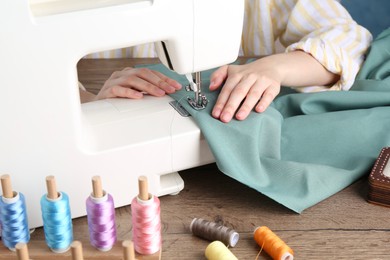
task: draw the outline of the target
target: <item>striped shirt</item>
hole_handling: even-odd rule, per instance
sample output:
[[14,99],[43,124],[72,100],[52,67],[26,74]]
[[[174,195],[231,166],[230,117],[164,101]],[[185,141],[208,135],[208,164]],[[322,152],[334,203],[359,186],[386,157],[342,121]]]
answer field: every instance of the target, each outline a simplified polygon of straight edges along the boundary
[[[309,53],[329,71],[340,76],[340,80],[332,86],[315,86],[300,88],[296,90],[307,92],[326,90],[349,90],[364,60],[364,56],[372,40],[371,34],[364,28],[356,23],[345,8],[336,0],[246,0],[244,23],[239,56],[259,56],[270,55],[282,51],[289,52],[299,50]],[[156,57],[155,46],[151,43],[133,47],[88,55],[87,58],[149,57]]]

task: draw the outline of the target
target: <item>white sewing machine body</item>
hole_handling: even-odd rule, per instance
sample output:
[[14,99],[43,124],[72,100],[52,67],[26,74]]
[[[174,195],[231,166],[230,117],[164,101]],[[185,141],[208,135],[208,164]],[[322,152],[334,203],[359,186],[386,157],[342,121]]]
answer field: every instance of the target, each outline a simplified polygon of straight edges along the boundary
[[150,192],[158,196],[180,192],[184,184],[179,175],[173,172],[213,162],[213,157],[197,126],[190,117],[182,117],[169,105],[170,97],[157,98],[148,96],[141,100],[112,99],[80,104],[76,63],[88,53],[127,47],[150,42],[159,42],[158,53],[162,62],[181,74],[205,70],[234,61],[238,55],[243,18],[244,1],[203,0],[0,0],[0,59],[1,69],[0,84],[2,91],[0,98],[1,131],[0,140],[0,174],[10,174],[14,190],[23,193],[26,197],[30,228],[40,226],[42,222],[39,201],[46,192],[45,177],[52,174],[56,177],[58,189],[69,194],[72,217],[85,216],[85,200],[91,191],[91,176],[101,175],[104,190],[113,195],[116,206],[128,205],[138,192],[137,178],[141,175],[148,176]]

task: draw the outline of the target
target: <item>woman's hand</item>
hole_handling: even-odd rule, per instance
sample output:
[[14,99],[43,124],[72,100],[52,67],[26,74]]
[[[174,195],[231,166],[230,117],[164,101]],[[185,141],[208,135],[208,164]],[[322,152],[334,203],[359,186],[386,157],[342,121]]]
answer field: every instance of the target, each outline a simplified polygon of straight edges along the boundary
[[123,98],[137,99],[142,98],[144,94],[149,94],[155,96],[162,96],[173,93],[182,88],[181,84],[174,80],[167,77],[161,73],[147,68],[133,68],[129,67],[122,70],[114,72],[105,83],[95,98],[95,100],[118,97]]
[[339,80],[340,76],[330,72],[310,54],[299,50],[296,51],[271,55],[243,65],[227,65],[220,68],[211,75],[210,82],[210,90],[215,90],[224,85],[212,111],[212,116],[226,123],[230,121],[234,115],[237,120],[244,120],[254,108],[255,112],[263,113],[280,92],[281,85],[292,87],[317,86],[330,86]]
[[253,109],[257,112],[263,112],[280,92],[281,82],[280,76],[277,71],[271,66],[267,66],[266,62],[260,59],[251,63],[243,65],[227,65],[220,68],[213,73],[210,80],[210,90],[215,90],[223,85],[223,87],[219,95],[216,103],[212,111],[212,116],[226,123],[230,121],[234,115],[237,120],[244,120]]

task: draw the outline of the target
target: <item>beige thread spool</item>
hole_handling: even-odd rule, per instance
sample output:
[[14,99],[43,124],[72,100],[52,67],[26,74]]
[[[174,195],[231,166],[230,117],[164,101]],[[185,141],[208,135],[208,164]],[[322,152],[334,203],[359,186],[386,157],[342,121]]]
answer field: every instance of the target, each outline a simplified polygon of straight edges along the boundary
[[239,259],[220,241],[214,241],[208,245],[205,251],[205,255],[208,260],[237,260]]
[[126,240],[122,242],[123,252],[123,259],[126,260],[136,260],[135,255],[134,247],[134,243],[130,240]]
[[79,241],[73,241],[71,244],[71,248],[72,260],[84,260],[83,254],[82,243]]
[[17,243],[15,246],[17,256],[18,260],[30,260],[29,256],[28,247],[26,243]]

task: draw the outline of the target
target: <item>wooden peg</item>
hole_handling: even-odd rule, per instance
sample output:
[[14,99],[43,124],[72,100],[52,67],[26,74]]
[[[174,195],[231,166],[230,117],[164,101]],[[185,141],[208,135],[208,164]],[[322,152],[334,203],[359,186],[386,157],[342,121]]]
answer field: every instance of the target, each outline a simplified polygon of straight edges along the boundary
[[139,193],[138,198],[144,201],[150,200],[149,199],[148,184],[147,177],[145,176],[140,176],[138,179],[139,191]]
[[28,247],[26,243],[24,243],[18,242],[15,247],[18,260],[30,260],[29,256]]
[[57,199],[59,195],[58,194],[56,184],[55,177],[53,176],[47,176],[46,179],[47,192],[47,196],[48,198],[53,200]]
[[93,193],[93,197],[96,198],[100,198],[104,196],[104,192],[102,188],[102,184],[100,176],[94,176],[92,179]]
[[126,240],[122,242],[123,250],[123,259],[126,260],[136,260],[135,256],[134,245],[132,241],[130,240]]
[[9,198],[9,199],[14,197],[14,194],[12,189],[11,180],[10,176],[7,174],[5,174],[1,176],[1,184],[3,193],[3,197],[5,198]]
[[83,254],[82,243],[79,241],[73,241],[71,244],[71,248],[72,260],[82,260],[84,259]]

